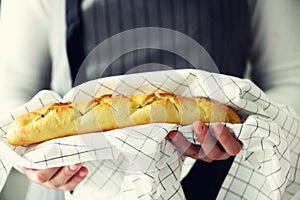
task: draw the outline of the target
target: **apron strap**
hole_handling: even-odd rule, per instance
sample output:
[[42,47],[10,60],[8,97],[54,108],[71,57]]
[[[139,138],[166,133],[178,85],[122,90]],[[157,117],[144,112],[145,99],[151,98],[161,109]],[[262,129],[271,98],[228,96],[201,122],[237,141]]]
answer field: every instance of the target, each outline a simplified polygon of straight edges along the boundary
[[83,29],[81,11],[81,0],[66,0],[66,16],[67,32],[66,30],[67,38],[67,54],[68,56],[71,73],[73,83],[73,85],[76,78],[77,74],[77,73],[84,59],[83,48],[83,39],[82,41]]

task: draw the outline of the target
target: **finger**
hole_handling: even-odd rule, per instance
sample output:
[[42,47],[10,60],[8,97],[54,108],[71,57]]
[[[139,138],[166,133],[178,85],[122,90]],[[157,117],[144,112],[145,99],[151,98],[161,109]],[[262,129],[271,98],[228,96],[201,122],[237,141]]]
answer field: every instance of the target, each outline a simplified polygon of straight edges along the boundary
[[65,184],[69,179],[79,171],[82,166],[80,163],[79,164],[75,164],[67,166],[65,166],[60,170],[53,176],[52,176],[50,180],[49,179],[47,185],[49,185],[54,188],[59,188]]
[[196,121],[192,124],[192,128],[197,138],[201,145],[203,143],[206,137],[207,131],[208,133],[208,128],[206,124],[201,121]]
[[198,159],[202,156],[200,155],[199,155],[201,147],[198,145],[193,144],[188,141],[180,132],[173,130],[175,131],[170,131],[167,136],[167,139],[174,145],[181,155],[183,154],[187,156],[191,157],[195,159]]
[[237,155],[241,150],[243,145],[241,141],[240,141],[231,133],[229,129],[222,124],[220,123],[215,123],[211,125],[211,128],[215,138],[217,139],[227,153],[228,154],[232,156]]
[[60,189],[68,191],[71,191],[75,189],[84,179],[87,175],[88,173],[88,169],[85,167],[81,167],[79,171],[66,182]]
[[229,158],[229,156],[223,149],[223,148],[218,145],[218,142],[216,138],[212,136],[206,124],[200,121],[197,121],[193,123],[193,129],[196,136],[203,150],[204,154],[208,158],[212,160],[223,160]]
[[54,175],[55,174],[62,168],[60,167],[58,167],[46,169],[31,169],[23,167],[21,167],[21,168],[26,176],[32,181],[40,184],[49,181]]

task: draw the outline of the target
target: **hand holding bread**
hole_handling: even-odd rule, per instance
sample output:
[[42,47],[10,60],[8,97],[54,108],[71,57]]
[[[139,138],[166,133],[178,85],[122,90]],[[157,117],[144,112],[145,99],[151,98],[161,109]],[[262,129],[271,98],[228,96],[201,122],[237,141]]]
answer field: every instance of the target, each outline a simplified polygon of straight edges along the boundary
[[150,94],[117,95],[105,94],[91,100],[74,103],[70,102],[62,103],[62,102],[50,104],[40,108],[32,112],[26,113],[15,119],[7,133],[7,141],[12,145],[26,145],[46,141],[51,139],[73,135],[112,130],[114,129],[153,123],[171,123],[183,125],[188,125],[197,120],[207,123],[215,122],[240,123],[240,119],[233,109],[225,105],[202,98],[194,98],[179,96],[169,93],[148,93]]

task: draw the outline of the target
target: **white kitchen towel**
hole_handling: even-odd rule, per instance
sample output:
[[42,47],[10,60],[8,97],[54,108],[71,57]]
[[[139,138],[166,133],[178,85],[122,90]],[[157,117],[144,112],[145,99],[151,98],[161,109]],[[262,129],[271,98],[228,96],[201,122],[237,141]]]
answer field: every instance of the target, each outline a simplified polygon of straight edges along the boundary
[[207,97],[233,107],[243,119],[243,124],[226,124],[243,143],[243,150],[235,159],[218,195],[218,199],[289,199],[296,191],[300,190],[300,149],[299,116],[290,108],[272,101],[254,84],[250,80],[197,70],[170,70],[166,71],[132,74],[103,78],[87,82],[74,88],[62,98],[52,91],[41,91],[29,102],[1,118],[0,129],[0,148],[1,152],[0,159],[0,187],[4,184],[12,165],[18,165],[40,169],[50,167],[61,166],[81,162],[89,168],[89,174],[85,181],[78,186],[72,195],[66,195],[71,199],[100,199],[110,198],[115,199],[185,199],[180,183],[181,178],[188,167],[190,159],[182,157],[165,137],[168,132],[175,129],[181,131],[190,142],[197,143],[190,126],[179,126],[175,124],[166,124],[162,123],[131,127],[98,133],[93,133],[56,139],[34,145],[13,147],[6,142],[6,132],[13,119],[20,115],[50,103],[60,101],[70,101],[74,102],[90,99],[102,94],[125,94],[159,92],[169,92],[179,95],[195,97]]

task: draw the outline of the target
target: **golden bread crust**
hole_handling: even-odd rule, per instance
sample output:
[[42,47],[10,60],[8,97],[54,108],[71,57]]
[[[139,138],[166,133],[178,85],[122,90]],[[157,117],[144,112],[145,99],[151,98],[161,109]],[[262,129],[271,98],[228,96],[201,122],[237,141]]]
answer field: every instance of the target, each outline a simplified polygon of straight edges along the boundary
[[7,133],[7,141],[12,145],[26,145],[46,141],[51,139],[73,135],[110,130],[132,126],[154,123],[173,123],[183,125],[188,125],[197,120],[207,123],[214,122],[241,123],[240,118],[233,109],[225,105],[205,99],[191,98],[190,97],[176,96],[170,93],[150,93],[148,94],[135,94],[126,96],[120,95],[113,96],[110,94],[106,94],[88,101],[73,103],[69,102],[65,103],[54,103],[40,108],[34,111],[22,115],[14,120]]

